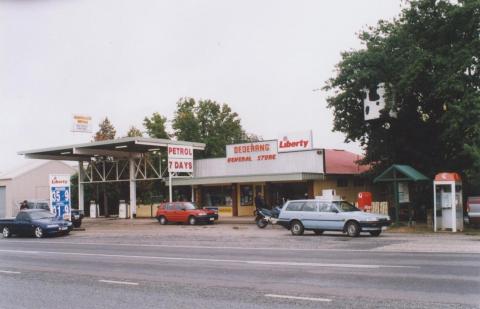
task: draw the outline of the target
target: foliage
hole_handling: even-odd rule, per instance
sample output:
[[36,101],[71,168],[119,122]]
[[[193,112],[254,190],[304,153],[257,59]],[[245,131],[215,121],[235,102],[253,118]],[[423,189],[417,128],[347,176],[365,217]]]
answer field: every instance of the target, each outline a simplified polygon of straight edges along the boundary
[[[361,33],[359,37],[365,47],[361,50],[344,52],[341,61],[337,66],[336,76],[328,81],[325,89],[333,93],[328,99],[328,106],[334,111],[334,130],[346,133],[346,141],[359,141],[366,151],[364,162],[372,164],[378,171],[393,163],[410,164],[431,177],[442,171],[457,171],[465,175],[472,186],[476,180],[480,183],[480,46],[480,0],[460,0],[456,3],[444,0],[419,0],[410,2],[397,19],[391,22],[383,21]],[[398,118],[383,117],[377,120],[366,122],[363,117],[362,89],[373,87],[383,81],[387,86],[387,98],[388,106],[397,110]]]
[[240,119],[237,113],[233,112],[231,108],[226,104],[220,104],[211,100],[202,100],[196,101],[192,98],[182,98],[177,103],[177,109],[172,124],[176,138],[180,140],[199,142],[205,143],[207,148],[196,157],[220,157],[225,156],[225,145],[232,144],[250,140],[241,125]]
[[132,125],[127,133],[127,137],[142,137],[143,135],[141,131],[134,126],[133,127]]
[[147,133],[150,137],[155,138],[169,139],[170,138],[168,134],[167,135],[166,126],[167,118],[163,116],[156,112],[155,111],[150,118],[146,117],[145,116],[144,121],[143,123],[147,131]]
[[116,134],[116,131],[114,127],[109,120],[108,117],[104,117],[106,118],[99,124],[99,130],[95,133],[94,140],[95,141],[101,141],[105,140],[114,139]]

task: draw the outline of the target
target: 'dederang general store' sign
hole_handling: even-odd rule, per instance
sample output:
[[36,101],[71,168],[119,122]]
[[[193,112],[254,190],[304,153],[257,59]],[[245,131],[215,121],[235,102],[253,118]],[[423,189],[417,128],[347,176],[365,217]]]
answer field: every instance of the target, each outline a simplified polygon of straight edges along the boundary
[[275,140],[273,141],[265,141],[250,143],[227,145],[226,148],[227,163],[251,162],[255,161],[259,161],[276,160],[278,155],[277,145],[277,141]]

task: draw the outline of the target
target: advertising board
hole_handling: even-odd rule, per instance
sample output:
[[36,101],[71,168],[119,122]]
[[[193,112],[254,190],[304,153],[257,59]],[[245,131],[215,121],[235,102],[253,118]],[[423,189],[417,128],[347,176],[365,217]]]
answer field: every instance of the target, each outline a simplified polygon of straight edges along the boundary
[[168,145],[168,171],[171,173],[185,172],[189,173],[193,173],[193,147],[189,146],[184,146]]
[[53,174],[49,175],[50,195],[50,211],[58,218],[66,220],[71,220],[71,211],[70,188],[70,175],[63,175]]
[[271,141],[265,141],[239,144],[227,145],[226,148],[227,163],[233,163],[246,162],[259,161],[276,160],[278,155],[277,146],[277,140]]
[[72,132],[91,133],[93,132],[92,127],[92,118],[91,116],[81,115],[73,115],[72,130]]
[[308,150],[313,149],[313,141],[312,132],[310,129],[309,131],[293,132],[281,135],[278,141],[278,152],[286,152],[297,151]]

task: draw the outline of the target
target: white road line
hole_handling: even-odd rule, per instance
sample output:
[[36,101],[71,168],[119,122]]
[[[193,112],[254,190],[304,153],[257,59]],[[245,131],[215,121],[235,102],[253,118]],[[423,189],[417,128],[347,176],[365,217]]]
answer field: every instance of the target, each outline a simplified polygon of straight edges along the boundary
[[332,300],[333,299],[321,298],[306,297],[294,296],[284,295],[270,294],[266,294],[263,296],[273,298],[289,299],[300,300],[312,301],[323,302],[331,302]]
[[[289,266],[294,266],[301,267],[305,266],[312,267],[348,268],[367,268],[371,269],[388,268],[421,268],[417,266],[387,265],[352,264],[338,264],[316,263],[288,262],[278,261],[280,262],[270,261],[266,261],[223,259],[192,258],[184,257],[151,256],[125,255],[104,254],[96,253],[67,252],[55,251],[32,251],[32,254],[37,254],[41,252],[43,254],[64,255],[73,256],[84,256],[97,257],[116,258],[139,259],[162,260],[184,261],[199,262],[229,263],[244,264],[274,265]],[[2,250],[0,252],[13,253],[21,252],[23,254],[28,254],[30,251]]]
[[478,255],[480,252],[445,251],[434,250],[428,251],[415,250],[413,251],[393,249],[383,249],[380,247],[369,249],[350,249],[328,248],[290,248],[268,247],[243,247],[221,246],[207,246],[185,245],[148,244],[138,244],[128,243],[124,244],[114,243],[103,243],[81,242],[67,242],[45,241],[37,242],[34,240],[30,241],[14,240],[9,239],[7,243],[28,243],[68,245],[70,246],[87,245],[105,247],[103,246],[122,247],[136,247],[167,248],[190,249],[202,249],[223,250],[227,249],[232,250],[271,251],[281,251],[304,252],[367,252],[381,254],[396,254],[400,253],[417,254],[445,254],[450,255],[454,254],[467,255]]
[[12,271],[0,270],[0,273],[9,274],[21,274],[21,272],[16,271]]
[[139,284],[139,283],[123,281],[106,280],[99,280],[99,282],[101,282],[111,284],[130,285],[133,286],[138,286]]

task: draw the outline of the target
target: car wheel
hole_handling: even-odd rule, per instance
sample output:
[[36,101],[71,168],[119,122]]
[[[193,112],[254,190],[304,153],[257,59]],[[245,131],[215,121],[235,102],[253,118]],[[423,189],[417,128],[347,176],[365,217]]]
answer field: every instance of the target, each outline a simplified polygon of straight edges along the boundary
[[372,231],[370,232],[371,236],[377,237],[381,234],[381,230],[377,230],[379,231]]
[[324,231],[322,230],[317,230],[319,229],[315,230],[314,229],[314,233],[317,235],[322,235]]
[[2,233],[3,237],[5,238],[9,238],[11,235],[10,229],[8,227],[4,227]]
[[167,224],[167,220],[166,217],[162,216],[161,215],[158,219],[158,220],[161,225],[165,225]]
[[34,231],[34,234],[36,238],[42,238],[43,236],[43,229],[42,231],[41,227],[36,227]]
[[78,228],[80,228],[81,224],[81,222],[74,222],[73,225],[73,227]]
[[304,231],[304,229],[303,224],[299,221],[293,221],[291,225],[291,231],[292,235],[297,236],[303,235]]
[[196,223],[196,218],[194,216],[190,216],[188,220],[188,223],[191,225],[195,225]]
[[347,235],[351,237],[355,237],[359,236],[360,232],[360,228],[358,224],[356,222],[350,221],[352,222],[347,223],[346,228]]

